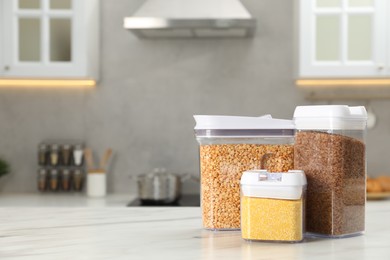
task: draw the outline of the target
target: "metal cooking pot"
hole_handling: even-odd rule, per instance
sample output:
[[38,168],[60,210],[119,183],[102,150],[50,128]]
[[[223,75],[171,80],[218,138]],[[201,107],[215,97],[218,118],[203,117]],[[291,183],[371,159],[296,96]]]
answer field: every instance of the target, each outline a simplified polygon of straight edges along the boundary
[[137,176],[138,191],[139,199],[143,202],[158,202],[164,204],[173,203],[179,200],[181,195],[181,185],[183,180],[190,179],[198,179],[188,174],[181,176],[172,173],[168,173],[165,169],[155,169],[151,172]]

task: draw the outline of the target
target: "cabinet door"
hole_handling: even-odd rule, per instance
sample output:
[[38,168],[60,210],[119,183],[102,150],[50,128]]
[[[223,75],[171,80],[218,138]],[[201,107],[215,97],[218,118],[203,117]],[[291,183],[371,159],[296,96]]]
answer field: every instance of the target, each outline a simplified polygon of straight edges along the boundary
[[83,35],[80,14],[82,14],[82,1],[78,0],[1,0],[3,9],[3,26],[2,53],[2,62],[0,70],[0,74],[4,77],[44,77],[48,78],[57,77],[72,77],[85,76],[85,55],[82,55],[83,51]]
[[387,65],[387,31],[389,26],[387,18],[389,1],[385,0],[300,0],[300,77],[373,77],[388,76]]

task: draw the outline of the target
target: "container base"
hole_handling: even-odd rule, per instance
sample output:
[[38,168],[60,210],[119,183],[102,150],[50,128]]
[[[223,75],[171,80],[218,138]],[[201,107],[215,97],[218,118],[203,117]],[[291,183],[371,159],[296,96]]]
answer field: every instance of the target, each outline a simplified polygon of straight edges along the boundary
[[265,240],[251,239],[243,238],[246,242],[250,243],[254,242],[255,243],[284,243],[291,244],[300,243],[304,241],[304,239],[296,241],[294,240]]
[[340,239],[347,238],[364,235],[364,231],[359,232],[350,234],[336,235],[328,235],[315,233],[307,232],[305,234],[305,238],[321,238],[336,239]]
[[230,229],[225,229],[209,228],[203,227],[204,230],[216,232],[220,231],[224,232],[229,231],[238,231],[242,230],[240,228]]

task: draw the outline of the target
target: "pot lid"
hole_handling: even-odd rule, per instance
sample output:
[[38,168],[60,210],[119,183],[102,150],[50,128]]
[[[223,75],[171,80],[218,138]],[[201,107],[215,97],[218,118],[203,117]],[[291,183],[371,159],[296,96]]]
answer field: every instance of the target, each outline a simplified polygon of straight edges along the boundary
[[138,176],[138,178],[144,179],[145,178],[153,179],[156,178],[172,178],[172,177],[176,178],[176,175],[172,173],[168,172],[167,171],[165,168],[154,168],[151,172],[145,173]]

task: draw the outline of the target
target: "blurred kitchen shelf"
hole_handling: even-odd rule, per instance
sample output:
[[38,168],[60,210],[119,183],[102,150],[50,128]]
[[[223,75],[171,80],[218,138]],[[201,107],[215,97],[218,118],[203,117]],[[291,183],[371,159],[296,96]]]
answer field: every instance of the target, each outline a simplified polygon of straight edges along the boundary
[[295,83],[297,88],[304,94],[306,99],[311,101],[330,100],[385,100],[390,99],[390,79],[386,78],[379,79],[298,79]]

